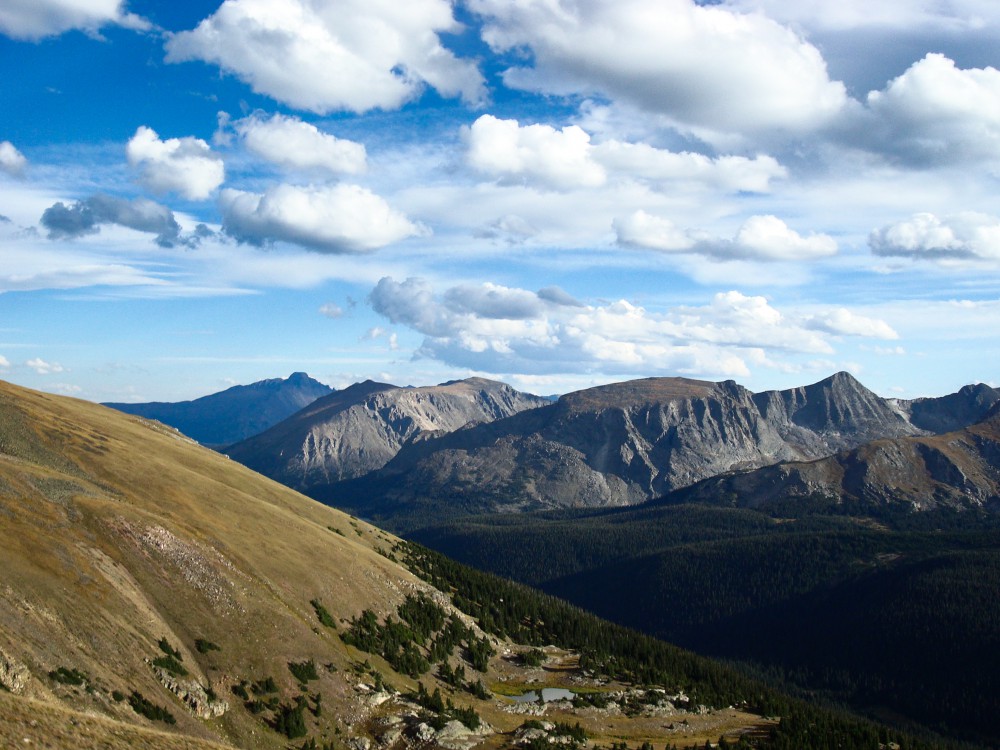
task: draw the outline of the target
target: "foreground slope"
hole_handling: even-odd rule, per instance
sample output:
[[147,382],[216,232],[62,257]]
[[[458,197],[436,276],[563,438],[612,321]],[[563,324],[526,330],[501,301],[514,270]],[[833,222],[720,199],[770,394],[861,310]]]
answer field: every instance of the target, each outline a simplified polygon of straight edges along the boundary
[[[246,747],[280,746],[279,736],[268,737],[259,720],[243,709],[223,711],[223,701],[238,705],[230,689],[241,681],[273,677],[280,692],[295,684],[286,663],[314,659],[337,669],[349,666],[350,656],[333,631],[319,630],[311,600],[321,601],[334,618],[351,618],[366,608],[386,613],[416,584],[412,576],[374,551],[380,532],[314,503],[153,422],[94,405],[0,384],[0,527],[3,579],[0,594],[0,671],[6,688],[27,698],[206,739],[231,741]],[[353,694],[346,679],[331,671],[322,673],[315,689],[340,702],[345,714]],[[149,663],[166,656],[159,640],[164,638],[188,674],[176,680],[191,685],[170,691],[170,675]],[[127,700],[134,692],[170,710],[176,725],[144,719]],[[195,643],[217,646],[200,654]],[[184,692],[191,710],[176,698]]]
[[110,403],[104,404],[124,412],[157,420],[173,427],[201,443],[210,446],[223,446],[242,440],[259,433],[285,419],[319,398],[332,392],[331,388],[298,371],[285,379],[276,378],[261,381],[248,385],[237,385],[221,392],[184,402]]
[[415,439],[452,432],[471,424],[487,423],[547,404],[546,400],[520,392],[502,383],[481,378],[471,378],[434,386],[403,388],[368,380],[326,397],[262,434],[226,449],[226,453],[236,460],[287,485],[303,491],[359,476],[382,467],[407,443]]

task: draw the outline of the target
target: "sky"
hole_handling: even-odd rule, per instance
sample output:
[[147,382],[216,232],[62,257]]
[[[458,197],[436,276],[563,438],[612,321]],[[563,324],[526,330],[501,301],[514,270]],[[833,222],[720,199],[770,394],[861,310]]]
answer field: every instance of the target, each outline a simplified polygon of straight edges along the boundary
[[883,397],[936,396],[978,381],[1000,386],[1000,6],[989,0],[717,0],[224,0],[4,0],[0,19],[0,378],[33,388],[98,401],[178,401],[301,370],[337,388],[368,378],[407,386],[483,375],[544,396],[639,377],[672,376],[735,381],[755,391],[808,384],[845,369]]

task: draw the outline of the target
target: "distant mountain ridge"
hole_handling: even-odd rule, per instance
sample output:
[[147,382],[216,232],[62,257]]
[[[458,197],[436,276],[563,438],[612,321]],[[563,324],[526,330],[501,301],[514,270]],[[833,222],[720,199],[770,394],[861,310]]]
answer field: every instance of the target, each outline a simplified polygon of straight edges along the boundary
[[381,468],[407,443],[452,432],[471,425],[500,419],[550,403],[543,399],[517,391],[506,384],[481,378],[470,378],[433,386],[406,388],[370,381],[359,383],[320,399],[288,419],[261,434],[227,448],[226,454],[260,473],[303,491],[357,477]]
[[189,437],[205,445],[219,447],[243,440],[265,430],[287,418],[320,397],[330,394],[333,389],[302,372],[297,372],[284,379],[276,378],[259,381],[249,385],[237,385],[218,393],[183,402],[115,403],[103,404],[123,412],[157,420],[177,429]]
[[[807,499],[874,507],[892,504],[907,505],[916,511],[941,507],[1000,509],[1000,401],[999,397],[978,423],[938,435],[875,440],[850,450],[809,462],[785,462],[748,472],[738,472],[711,478],[676,493],[668,499],[674,502],[723,502],[750,507],[762,507],[775,502]],[[986,401],[976,389],[966,391],[980,405]],[[948,423],[928,408],[936,424]],[[952,396],[945,402],[955,405]]]
[[[898,403],[877,396],[847,373],[839,373],[809,386],[755,394],[732,381],[716,383],[679,378],[651,378],[597,387],[563,396],[557,403],[434,439],[405,445],[383,469],[354,480],[311,490],[316,497],[404,528],[416,517],[459,515],[565,507],[593,507],[637,504],[728,472],[756,469],[783,463],[813,461],[881,439],[927,436],[932,432],[918,425],[947,424],[980,418],[1000,396],[986,386],[964,389],[941,403],[934,399]],[[950,422],[937,415],[951,413]]]

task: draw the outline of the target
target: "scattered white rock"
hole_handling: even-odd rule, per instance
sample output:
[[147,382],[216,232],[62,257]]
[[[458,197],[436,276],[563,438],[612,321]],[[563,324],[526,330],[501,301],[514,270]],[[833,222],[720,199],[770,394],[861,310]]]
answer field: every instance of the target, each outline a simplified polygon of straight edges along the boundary
[[24,691],[31,676],[29,669],[24,664],[0,650],[0,685],[10,692],[16,694],[20,694]]

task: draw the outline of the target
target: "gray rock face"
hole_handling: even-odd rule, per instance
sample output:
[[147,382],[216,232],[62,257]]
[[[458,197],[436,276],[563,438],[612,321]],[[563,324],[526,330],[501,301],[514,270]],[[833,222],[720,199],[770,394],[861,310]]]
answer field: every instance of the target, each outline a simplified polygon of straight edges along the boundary
[[504,384],[479,378],[473,378],[430,387],[404,388],[368,381],[329,395],[265,433],[228,448],[227,455],[255,470],[293,487],[304,491],[359,476],[383,467],[405,444],[454,431],[472,424],[489,422],[549,403],[537,397],[521,393]]
[[810,386],[755,394],[731,381],[715,383],[677,378],[654,378],[599,387],[566,395],[555,404],[420,444],[407,445],[381,472],[337,488],[336,498],[366,514],[382,518],[406,518],[416,508],[437,510],[445,502],[451,514],[579,506],[613,506],[642,502],[720,474],[788,462],[818,459],[880,438],[924,435],[928,432],[909,422],[906,410],[872,393],[847,373],[840,373]]
[[202,719],[210,719],[220,717],[228,711],[229,705],[227,701],[211,697],[205,687],[195,680],[182,680],[159,667],[153,667],[154,672],[162,684],[173,693],[198,717]]
[[908,417],[910,422],[921,429],[936,433],[950,432],[977,423],[986,417],[992,407],[1000,401],[1000,391],[983,384],[966,385],[956,393],[937,398],[921,398],[913,400],[896,402],[899,407]]
[[24,664],[0,650],[0,685],[6,690],[15,694],[19,694],[23,693],[31,677],[30,671]]
[[680,492],[675,499],[705,502],[721,502],[757,507],[779,500],[811,498],[841,503],[860,503],[877,506],[904,504],[917,511],[944,506],[958,508],[1000,506],[1000,412],[995,407],[987,419],[973,426],[941,435],[876,440],[855,449],[814,461],[783,463],[749,472],[736,473],[709,479]]

